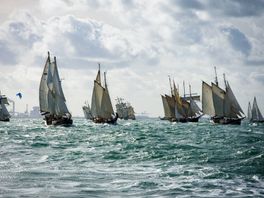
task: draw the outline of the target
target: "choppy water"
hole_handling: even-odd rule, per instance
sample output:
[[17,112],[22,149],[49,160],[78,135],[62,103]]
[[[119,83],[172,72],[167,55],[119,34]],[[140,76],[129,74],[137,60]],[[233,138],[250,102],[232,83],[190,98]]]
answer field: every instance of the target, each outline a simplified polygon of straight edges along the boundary
[[264,125],[254,126],[244,123],[240,126],[230,126],[216,125],[206,122],[182,124],[174,124],[156,119],[129,121],[121,121],[115,126],[94,124],[83,119],[74,119],[74,127],[46,127],[39,119],[13,119],[8,123],[0,122],[0,197],[149,197],[153,196],[158,197],[264,197]]

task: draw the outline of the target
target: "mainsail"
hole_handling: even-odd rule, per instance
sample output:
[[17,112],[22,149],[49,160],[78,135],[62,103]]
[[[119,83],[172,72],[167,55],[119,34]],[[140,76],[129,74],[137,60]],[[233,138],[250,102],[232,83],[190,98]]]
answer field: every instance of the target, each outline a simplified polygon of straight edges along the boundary
[[204,113],[210,115],[210,116],[214,116],[215,114],[214,103],[213,98],[212,87],[205,82],[202,82],[202,108]]

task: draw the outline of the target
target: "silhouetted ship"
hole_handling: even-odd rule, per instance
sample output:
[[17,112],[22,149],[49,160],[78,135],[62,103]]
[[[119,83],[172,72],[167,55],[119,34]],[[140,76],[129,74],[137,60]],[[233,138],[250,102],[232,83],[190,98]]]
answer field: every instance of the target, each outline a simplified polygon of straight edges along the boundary
[[248,110],[248,118],[250,122],[257,123],[264,123],[264,119],[261,113],[257,104],[257,101],[255,96],[254,98],[252,107],[251,109],[251,105],[249,101]]

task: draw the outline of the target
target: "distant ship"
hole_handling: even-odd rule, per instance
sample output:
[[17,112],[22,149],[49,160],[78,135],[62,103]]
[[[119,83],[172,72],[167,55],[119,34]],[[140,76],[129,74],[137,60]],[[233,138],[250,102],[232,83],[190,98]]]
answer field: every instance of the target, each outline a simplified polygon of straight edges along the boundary
[[215,123],[226,124],[241,124],[241,119],[242,121],[245,117],[244,113],[239,104],[227,80],[225,78],[225,74],[224,76],[225,90],[221,89],[218,84],[217,76],[216,71],[216,67],[215,70],[215,83],[211,82],[211,86],[207,84],[207,83],[203,81],[202,84],[202,108],[204,113],[209,115],[211,116],[211,120]]
[[189,86],[190,92],[189,96],[186,96],[185,91],[185,82],[184,85],[184,96],[180,97],[178,89],[177,89],[174,80],[173,83],[173,88],[171,85],[171,80],[169,76],[170,87],[171,89],[171,96],[167,95],[168,94],[162,95],[161,96],[163,105],[164,113],[164,117],[160,119],[164,120],[168,120],[172,122],[198,122],[199,118],[202,116],[202,112],[198,105],[196,104],[194,100],[198,100],[196,99],[201,97],[197,96],[193,96],[191,92],[191,86]]
[[0,121],[4,121],[6,122],[10,121],[11,116],[8,111],[5,105],[9,105],[7,97],[5,95],[1,95],[1,92],[0,95]]
[[43,116],[44,114],[44,121],[45,119],[47,125],[60,125],[67,126],[72,125],[73,122],[71,118],[72,117],[66,105],[66,101],[62,88],[57,66],[56,57],[54,57],[54,61],[52,63],[50,60],[50,55],[48,51],[48,57],[45,64],[43,73],[41,78],[39,90],[39,97],[40,111]]
[[84,114],[85,118],[89,120],[92,120],[93,118],[90,106],[87,101],[86,103],[85,101],[85,105],[82,107]]
[[255,96],[254,98],[252,107],[251,109],[251,105],[249,101],[248,110],[248,118],[250,122],[257,123],[263,123],[264,121],[264,119],[261,113],[257,104],[257,101]]
[[118,114],[120,119],[128,120],[129,119],[135,120],[136,119],[135,116],[134,108],[132,107],[130,103],[126,102],[125,103],[123,98],[117,98],[116,100],[117,102],[116,107],[116,111]]
[[106,80],[106,74],[104,71],[104,88],[101,82],[100,63],[97,75],[95,80],[94,81],[94,86],[92,96],[91,108],[87,105],[86,104],[83,108],[84,112],[86,118],[91,120],[96,123],[102,123],[115,124],[118,118],[118,113],[114,114],[114,111],[112,105]]

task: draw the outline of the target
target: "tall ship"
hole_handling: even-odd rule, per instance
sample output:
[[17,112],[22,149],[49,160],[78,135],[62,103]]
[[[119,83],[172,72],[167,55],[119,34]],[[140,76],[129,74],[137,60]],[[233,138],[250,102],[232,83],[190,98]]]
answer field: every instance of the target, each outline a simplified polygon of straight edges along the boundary
[[264,121],[264,119],[259,109],[256,98],[255,96],[253,102],[252,108],[250,103],[249,101],[248,110],[248,118],[250,122],[257,123],[263,123]]
[[126,102],[125,103],[123,98],[117,98],[116,101],[117,101],[116,106],[116,111],[118,114],[120,119],[128,120],[129,119],[134,120],[136,119],[135,116],[134,108],[132,107],[130,103]]
[[174,80],[173,83],[173,87],[171,84],[171,80],[169,76],[170,87],[171,89],[171,95],[161,95],[163,105],[164,113],[164,117],[160,119],[164,120],[168,120],[172,122],[198,122],[199,119],[203,114],[201,110],[197,104],[196,104],[195,100],[199,100],[200,97],[196,95],[194,96],[191,92],[191,86],[189,86],[190,95],[185,94],[185,83],[183,83],[184,89],[184,94],[182,98],[180,95],[178,89],[177,90]]
[[85,118],[90,119],[96,123],[102,123],[115,124],[118,118],[118,113],[114,114],[114,112],[110,97],[108,88],[106,80],[106,72],[104,72],[104,86],[102,83],[101,78],[100,63],[99,66],[96,78],[94,81],[94,84],[92,96],[91,107],[87,106],[86,104],[83,108],[85,115],[90,115]]
[[9,105],[8,100],[6,96],[1,94],[1,91],[0,94],[0,121],[2,121],[9,122],[11,117],[11,116],[8,111],[5,105]]
[[215,66],[215,83],[212,82],[211,85],[210,85],[203,81],[202,84],[202,108],[204,113],[209,115],[211,116],[211,120],[215,123],[224,124],[241,124],[241,119],[242,121],[245,117],[244,113],[239,104],[230,86],[228,81],[225,79],[225,75],[224,74],[224,79],[225,89],[220,88],[217,77],[216,68]]
[[72,125],[73,121],[72,120],[72,116],[68,109],[66,104],[66,100],[62,89],[61,83],[61,79],[60,79],[56,60],[56,56],[52,62],[51,63],[49,51],[48,56],[45,64],[40,83],[39,90],[39,97],[40,111],[42,116],[44,116],[44,119],[47,125],[59,125],[68,126]]

